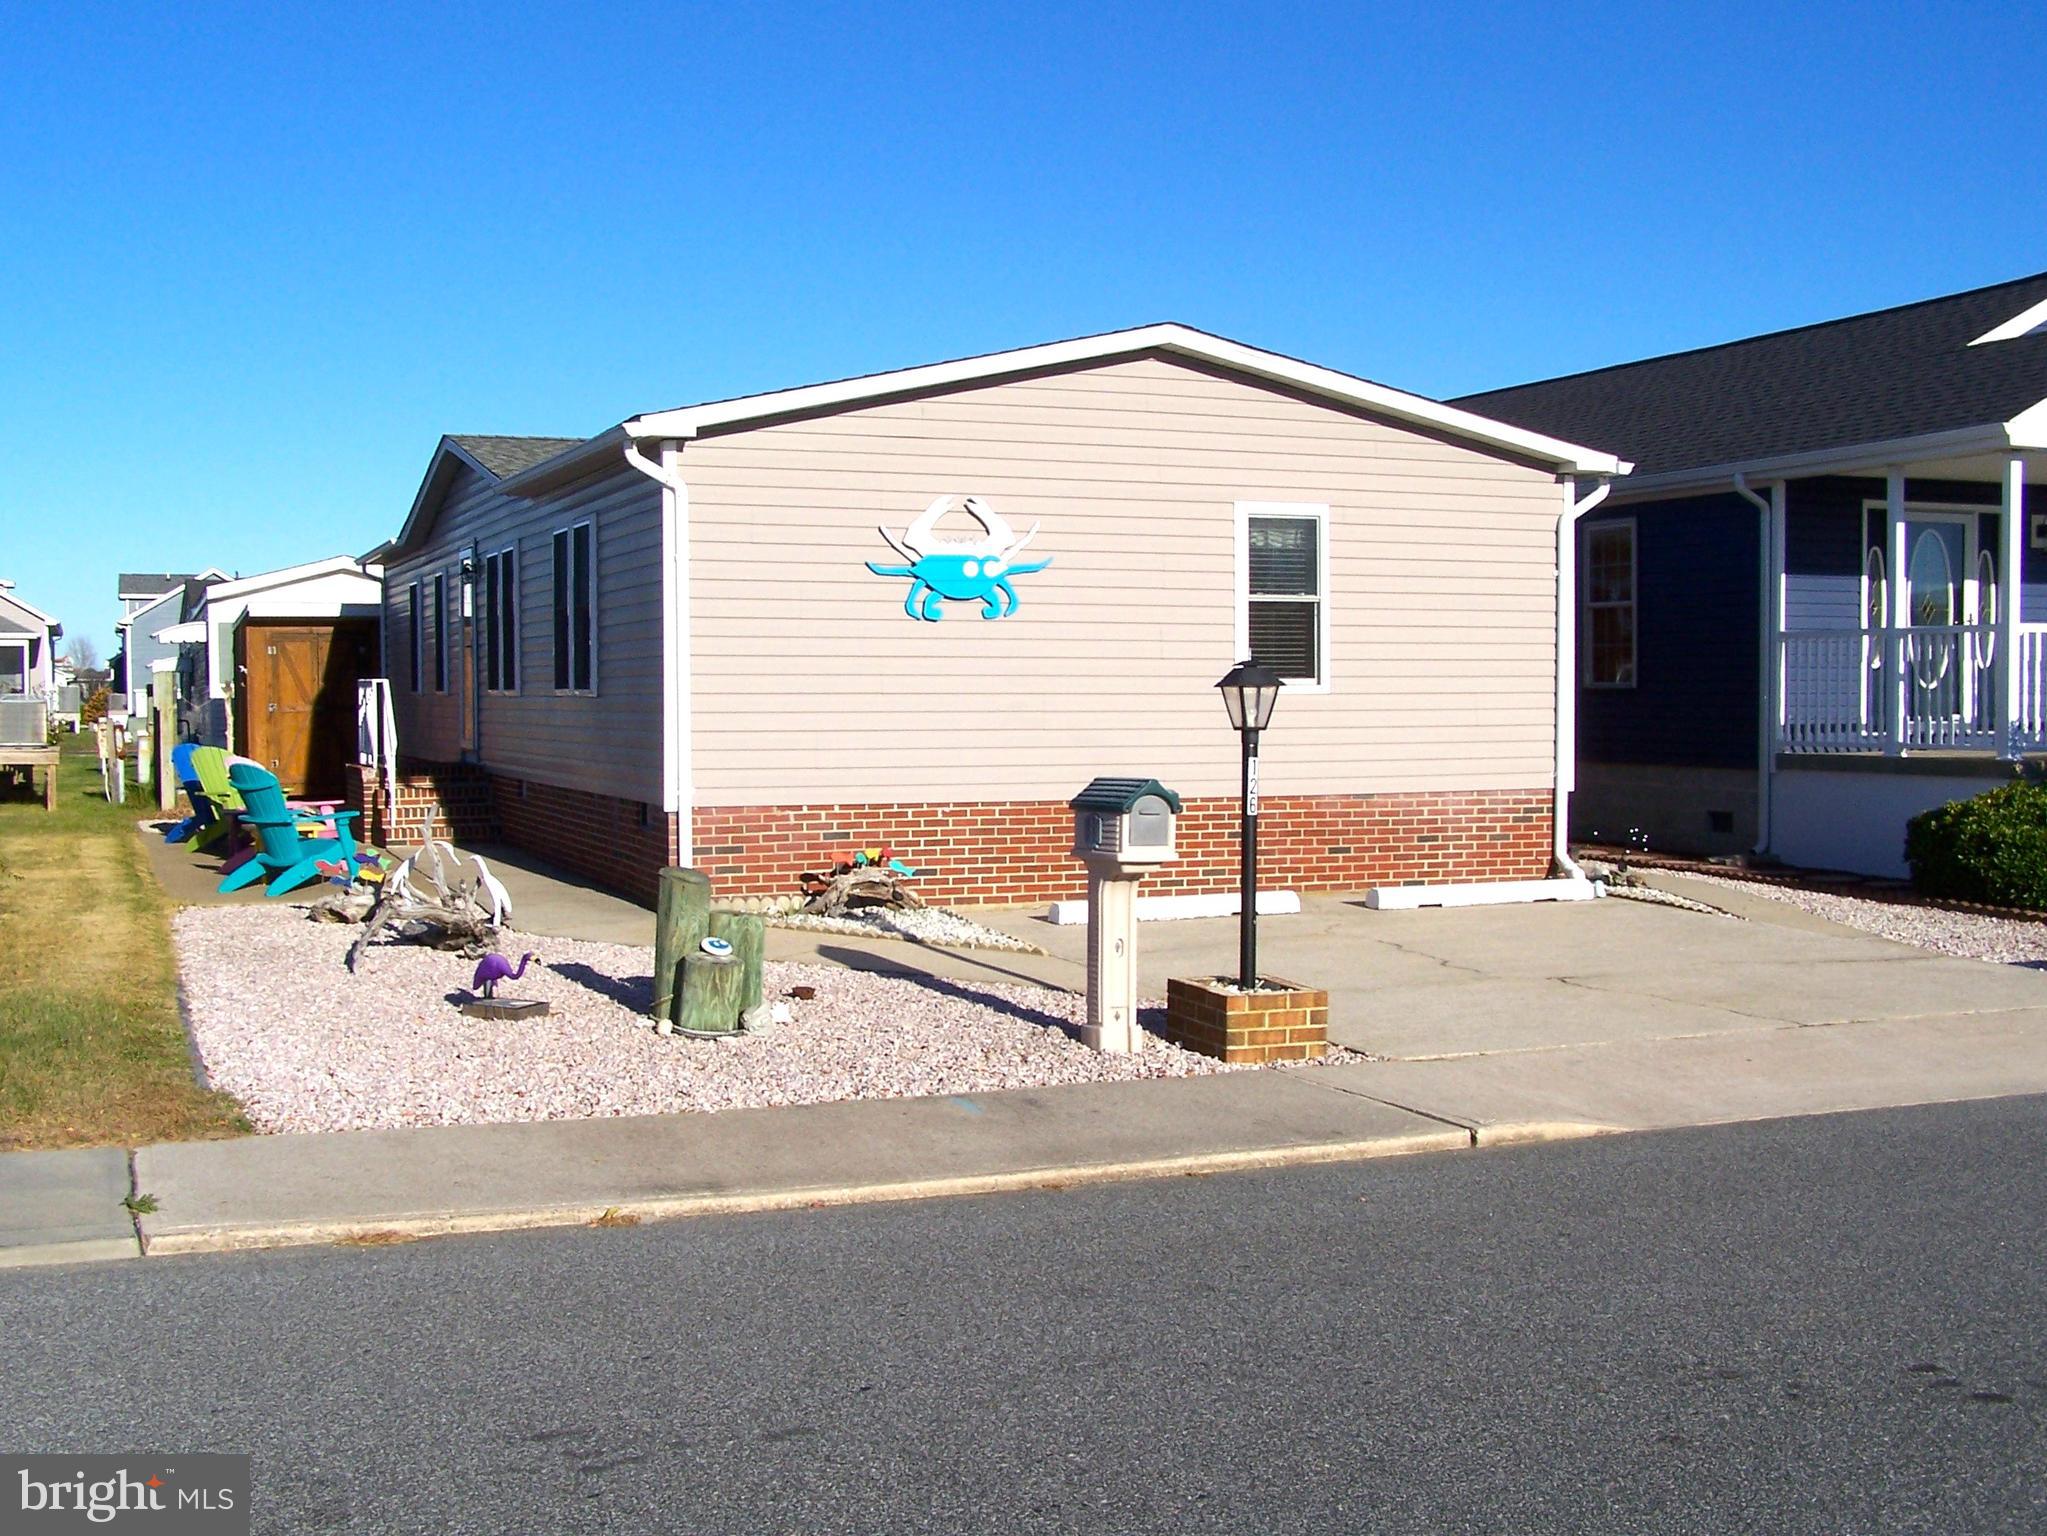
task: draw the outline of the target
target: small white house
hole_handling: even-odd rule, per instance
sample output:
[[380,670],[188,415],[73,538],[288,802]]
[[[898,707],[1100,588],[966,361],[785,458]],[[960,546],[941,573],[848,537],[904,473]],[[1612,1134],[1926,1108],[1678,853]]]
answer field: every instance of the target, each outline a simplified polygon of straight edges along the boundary
[[56,643],[63,633],[61,624],[17,595],[12,580],[0,579],[0,697],[19,695],[49,697],[55,686]]
[[335,556],[303,564],[217,582],[209,586],[194,618],[155,631],[155,639],[179,645],[180,694],[188,701],[187,728],[202,742],[242,750],[234,726],[234,702],[246,684],[245,664],[236,660],[237,625],[289,621],[379,620],[382,609],[382,567],[347,556]]

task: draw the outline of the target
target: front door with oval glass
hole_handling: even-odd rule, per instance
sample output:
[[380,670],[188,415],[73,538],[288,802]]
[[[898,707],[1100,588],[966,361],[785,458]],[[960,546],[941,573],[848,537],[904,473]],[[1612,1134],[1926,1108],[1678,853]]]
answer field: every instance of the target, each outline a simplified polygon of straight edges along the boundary
[[1986,691],[1989,669],[1988,635],[1977,632],[1985,618],[1978,598],[1982,583],[1973,517],[1966,514],[1913,513],[1904,519],[1903,536],[1905,618],[1910,627],[1904,643],[1910,738],[1927,745],[1953,742],[1956,731],[1976,728],[1990,702]]

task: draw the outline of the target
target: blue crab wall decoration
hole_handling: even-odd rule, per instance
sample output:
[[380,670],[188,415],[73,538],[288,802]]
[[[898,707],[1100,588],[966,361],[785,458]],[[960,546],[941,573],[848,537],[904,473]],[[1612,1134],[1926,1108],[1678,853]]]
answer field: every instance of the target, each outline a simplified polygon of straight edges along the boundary
[[1046,569],[1051,559],[1019,564],[1014,558],[1038,533],[1037,523],[1019,539],[1004,519],[976,497],[965,497],[961,508],[982,527],[979,538],[940,539],[935,536],[936,523],[951,508],[951,498],[943,495],[932,502],[899,539],[884,526],[876,530],[905,560],[900,566],[867,561],[868,570],[878,575],[910,578],[911,585],[903,606],[911,618],[934,622],[944,618],[944,601],[979,601],[982,619],[993,620],[1008,617],[1020,604],[1010,578]]

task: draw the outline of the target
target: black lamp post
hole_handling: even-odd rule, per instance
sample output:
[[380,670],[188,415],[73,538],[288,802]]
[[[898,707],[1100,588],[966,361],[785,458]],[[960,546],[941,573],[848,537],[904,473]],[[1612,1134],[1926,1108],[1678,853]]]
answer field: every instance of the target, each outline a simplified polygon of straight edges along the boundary
[[1279,674],[1253,660],[1238,663],[1218,683],[1232,726],[1239,732],[1242,745],[1241,875],[1240,946],[1238,986],[1252,991],[1258,985],[1255,924],[1258,796],[1258,739],[1271,717],[1282,683]]

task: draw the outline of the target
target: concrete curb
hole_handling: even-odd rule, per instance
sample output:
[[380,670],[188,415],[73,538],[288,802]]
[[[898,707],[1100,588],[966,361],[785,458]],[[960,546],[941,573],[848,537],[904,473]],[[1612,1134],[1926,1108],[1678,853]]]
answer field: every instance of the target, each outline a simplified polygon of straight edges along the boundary
[[0,1270],[66,1264],[132,1260],[144,1256],[136,1241],[110,1238],[101,1238],[8,1247],[0,1250]]
[[145,1243],[150,1257],[391,1239],[396,1240],[587,1225],[609,1217],[633,1224],[698,1217],[967,1196],[1355,1161],[1471,1148],[1470,1132],[1447,1130],[1357,1140],[1108,1163],[1068,1165],[926,1180],[769,1190],[735,1194],[629,1199],[601,1205],[591,1203],[445,1215],[221,1227],[168,1233]]

